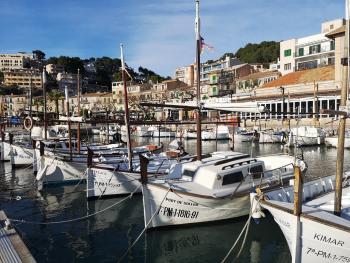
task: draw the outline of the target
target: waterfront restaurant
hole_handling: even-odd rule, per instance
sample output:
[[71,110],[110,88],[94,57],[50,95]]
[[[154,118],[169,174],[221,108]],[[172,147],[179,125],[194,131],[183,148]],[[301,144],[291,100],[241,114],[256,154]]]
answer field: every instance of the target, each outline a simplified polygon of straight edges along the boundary
[[[240,116],[243,119],[253,119],[257,118],[267,120],[271,120],[285,118],[295,119],[298,115],[302,118],[313,118],[314,114],[319,112],[320,109],[331,109],[335,110],[339,109],[340,99],[341,81],[335,81],[335,66],[327,66],[318,68],[294,72],[290,73],[251,91],[250,93],[238,94],[233,99],[240,102],[247,101],[257,101],[268,109],[270,113],[255,114],[245,113],[241,113]],[[335,117],[324,114],[317,115],[317,117],[324,118]]]

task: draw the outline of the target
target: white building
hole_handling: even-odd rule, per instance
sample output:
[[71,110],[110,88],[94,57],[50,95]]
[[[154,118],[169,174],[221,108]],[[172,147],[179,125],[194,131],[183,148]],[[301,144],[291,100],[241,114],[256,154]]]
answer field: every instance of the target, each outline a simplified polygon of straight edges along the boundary
[[229,69],[229,68],[242,64],[242,62],[237,58],[232,58],[228,56],[225,57],[227,58],[220,60],[218,60],[210,62],[205,63],[201,65],[200,75],[201,73],[200,79],[201,81],[205,81],[209,80],[209,78],[210,74],[219,70]]
[[34,59],[33,58],[33,54],[29,53],[19,52],[15,54],[0,54],[0,71],[9,70],[19,69],[23,69],[25,66],[29,66],[30,64],[30,60]]
[[322,23],[321,28],[321,33],[296,39],[296,38],[283,41],[280,42],[280,72],[284,75],[295,71],[314,68],[330,65],[334,65],[335,49],[334,41],[326,37],[326,34],[335,29],[341,27],[345,23],[343,19],[338,19],[336,20],[330,21]]
[[[201,64],[200,77],[200,81],[209,81],[210,77],[210,74],[213,73],[217,72],[220,70],[224,70],[232,68],[238,65],[240,65],[243,63],[237,58],[232,58],[228,56],[227,56],[223,59],[221,59],[213,61],[209,61],[205,63]],[[185,83],[189,86],[194,86],[196,83],[196,67],[193,63],[192,65],[178,68],[175,71],[175,79],[177,79]]]
[[189,65],[191,66],[186,66],[178,68],[175,71],[175,79],[177,79],[185,83],[190,86],[194,86],[194,77],[195,79],[194,65]]

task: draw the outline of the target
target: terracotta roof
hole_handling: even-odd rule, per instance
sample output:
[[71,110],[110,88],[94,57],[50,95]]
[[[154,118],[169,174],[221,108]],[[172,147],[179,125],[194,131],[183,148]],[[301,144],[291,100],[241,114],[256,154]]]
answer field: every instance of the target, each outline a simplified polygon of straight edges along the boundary
[[285,75],[280,78],[265,84],[262,88],[277,87],[282,86],[299,84],[304,83],[310,83],[314,82],[334,80],[335,76],[335,70],[334,66],[325,66],[327,67],[322,67],[318,68],[299,71],[290,73]]
[[238,79],[238,81],[254,79],[256,79],[272,76],[279,75],[281,74],[277,71],[266,71],[264,72],[258,72],[242,77]]
[[340,35],[346,34],[345,33],[346,26],[344,25],[326,34],[325,36],[329,38],[334,38]]

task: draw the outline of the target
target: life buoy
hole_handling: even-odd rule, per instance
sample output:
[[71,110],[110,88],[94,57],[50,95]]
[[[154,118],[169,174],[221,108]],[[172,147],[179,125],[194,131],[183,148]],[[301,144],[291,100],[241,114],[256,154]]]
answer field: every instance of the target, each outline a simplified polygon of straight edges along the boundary
[[28,116],[28,118],[27,116],[24,120],[24,124],[23,124],[25,129],[29,131],[33,128],[33,120],[32,118]]

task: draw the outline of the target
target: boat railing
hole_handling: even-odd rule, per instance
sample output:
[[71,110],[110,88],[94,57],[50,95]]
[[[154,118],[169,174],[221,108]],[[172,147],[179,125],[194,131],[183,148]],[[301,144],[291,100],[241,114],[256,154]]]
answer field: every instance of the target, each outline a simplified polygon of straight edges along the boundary
[[269,180],[266,182],[269,184],[277,183],[276,182],[281,185],[283,185],[284,174],[285,176],[287,172],[288,176],[289,175],[287,167],[293,168],[294,166],[294,164],[292,163],[288,163],[288,164],[278,167],[274,169],[264,171],[260,172],[249,172],[249,174],[252,178],[253,180],[255,179],[259,179],[259,188],[261,188],[264,181],[263,180],[264,178]]

